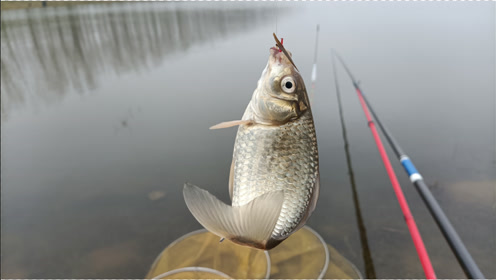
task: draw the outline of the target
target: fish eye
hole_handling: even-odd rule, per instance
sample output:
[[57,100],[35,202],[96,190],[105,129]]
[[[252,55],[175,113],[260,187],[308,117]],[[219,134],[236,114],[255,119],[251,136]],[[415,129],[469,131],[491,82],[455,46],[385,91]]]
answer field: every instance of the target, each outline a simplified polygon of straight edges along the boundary
[[282,90],[286,93],[292,93],[295,91],[296,87],[294,79],[291,77],[284,77],[281,82],[281,86]]

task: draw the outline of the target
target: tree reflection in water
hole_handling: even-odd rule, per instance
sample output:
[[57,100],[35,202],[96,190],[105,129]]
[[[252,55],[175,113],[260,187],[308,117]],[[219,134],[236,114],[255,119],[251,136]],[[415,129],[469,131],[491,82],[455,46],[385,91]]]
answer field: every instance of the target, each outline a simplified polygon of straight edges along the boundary
[[2,120],[6,120],[11,110],[27,103],[51,103],[62,98],[70,92],[76,92],[80,94],[98,86],[99,79],[103,78],[103,72],[111,71],[118,75],[132,71],[139,72],[161,64],[167,56],[180,52],[184,52],[193,46],[211,41],[253,28],[274,16],[275,11],[256,5],[245,6],[213,5],[192,5],[188,3],[118,3],[21,10],[2,12],[1,23],[1,66]]

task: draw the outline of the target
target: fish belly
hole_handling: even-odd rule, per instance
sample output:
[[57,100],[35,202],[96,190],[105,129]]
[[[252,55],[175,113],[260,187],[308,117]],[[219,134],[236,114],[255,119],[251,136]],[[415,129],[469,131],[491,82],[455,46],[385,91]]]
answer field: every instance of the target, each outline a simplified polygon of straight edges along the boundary
[[236,138],[233,157],[234,163],[232,206],[241,206],[247,204],[255,198],[267,193],[282,190],[284,194],[284,200],[281,212],[271,237],[276,239],[285,237],[289,234],[298,226],[308,210],[310,202],[318,177],[318,153],[315,129],[310,109],[298,119],[279,126],[252,125],[248,126],[244,125],[239,127]]

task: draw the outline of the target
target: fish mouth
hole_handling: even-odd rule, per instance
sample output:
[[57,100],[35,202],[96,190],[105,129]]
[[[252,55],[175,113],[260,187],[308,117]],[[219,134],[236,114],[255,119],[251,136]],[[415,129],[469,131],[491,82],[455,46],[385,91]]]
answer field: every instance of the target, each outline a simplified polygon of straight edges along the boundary
[[293,65],[295,69],[299,71],[292,59],[290,54],[289,53],[284,47],[275,34],[274,32],[273,35],[273,36],[276,42],[276,46],[278,47],[273,47],[271,48],[272,52],[271,51],[272,55],[276,58],[279,58],[279,60],[282,60],[281,54],[280,53],[282,52],[288,61]]

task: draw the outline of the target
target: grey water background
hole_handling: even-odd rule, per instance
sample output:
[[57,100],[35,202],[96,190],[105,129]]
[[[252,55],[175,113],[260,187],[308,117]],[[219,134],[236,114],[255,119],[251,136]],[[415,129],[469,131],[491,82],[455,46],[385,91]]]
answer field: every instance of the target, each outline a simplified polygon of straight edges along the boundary
[[[212,124],[240,118],[269,56],[268,50],[274,43],[271,32],[278,31],[311,91],[310,76],[313,62],[316,24],[320,24],[317,84],[312,99],[320,152],[321,194],[316,211],[308,222],[326,241],[365,272],[345,156],[329,51],[333,47],[347,60],[373,105],[418,168],[486,277],[496,278],[496,252],[495,59],[495,3],[459,2],[411,3],[407,2],[245,3],[118,3],[10,11],[1,13],[1,252],[2,278],[143,278],[156,256],[173,240],[200,227],[186,208],[182,196],[182,183],[191,181],[228,202],[227,184],[236,129],[208,130]],[[401,213],[353,88],[342,68],[338,67],[344,113],[359,200],[377,278],[423,278],[423,273]],[[439,278],[465,278],[463,273],[424,205],[396,160],[392,161]]]

